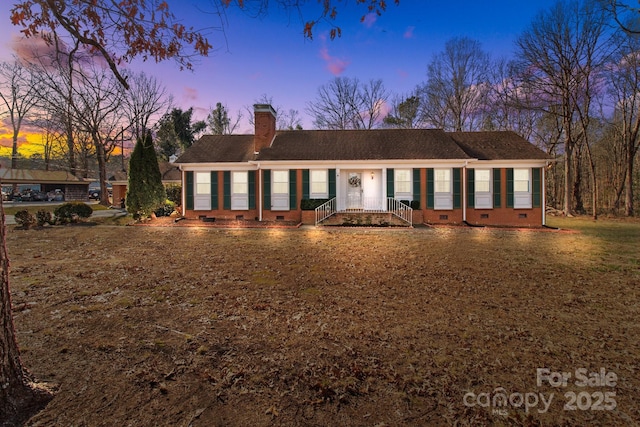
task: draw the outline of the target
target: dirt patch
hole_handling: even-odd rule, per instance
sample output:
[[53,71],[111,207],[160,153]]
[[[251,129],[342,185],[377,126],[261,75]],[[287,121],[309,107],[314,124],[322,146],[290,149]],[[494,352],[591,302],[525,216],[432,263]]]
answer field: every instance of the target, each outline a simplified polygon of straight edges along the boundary
[[[24,363],[41,380],[59,384],[59,392],[46,409],[30,421],[30,425],[149,425],[216,426],[306,425],[399,426],[406,425],[635,425],[640,419],[639,343],[640,275],[635,242],[622,254],[608,241],[582,234],[541,233],[475,228],[365,229],[225,229],[206,227],[98,227],[8,231],[15,322]],[[576,385],[575,371],[581,367],[594,374],[602,368],[616,375],[616,385]],[[538,367],[572,374],[565,388],[536,383]],[[606,392],[616,394],[603,410],[580,409]],[[565,410],[571,392],[581,397],[580,408]],[[553,399],[545,412],[540,396]],[[529,408],[517,399],[529,399]]]

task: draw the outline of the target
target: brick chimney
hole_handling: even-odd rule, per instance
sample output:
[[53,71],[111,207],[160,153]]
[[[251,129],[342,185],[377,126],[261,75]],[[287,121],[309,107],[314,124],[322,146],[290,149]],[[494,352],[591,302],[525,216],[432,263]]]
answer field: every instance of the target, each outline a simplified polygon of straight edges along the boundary
[[255,127],[254,142],[254,152],[257,154],[262,149],[270,146],[275,136],[276,130],[276,113],[272,106],[268,104],[254,104],[254,123]]

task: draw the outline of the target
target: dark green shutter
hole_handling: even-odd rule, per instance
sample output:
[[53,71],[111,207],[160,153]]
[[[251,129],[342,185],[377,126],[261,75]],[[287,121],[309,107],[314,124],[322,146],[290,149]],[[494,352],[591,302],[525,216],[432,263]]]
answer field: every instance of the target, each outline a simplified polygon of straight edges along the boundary
[[211,201],[211,209],[213,210],[217,210],[218,208],[218,172],[216,171],[212,171],[211,174],[210,190],[211,194],[210,193]]
[[263,172],[263,208],[267,210],[271,210],[271,171],[264,169]]
[[186,210],[194,210],[194,172],[188,171],[186,174]]
[[256,172],[254,171],[248,171],[248,208],[250,209],[254,209],[256,208],[255,181],[255,176]]
[[329,169],[328,173],[329,189],[329,199],[335,198],[336,196],[336,169]]
[[532,207],[537,208],[541,206],[541,168],[532,168]]
[[507,188],[506,192],[507,200],[506,204],[507,208],[514,208],[514,172],[513,168],[507,168],[506,170]]
[[421,193],[421,169],[417,168],[416,168],[414,169],[413,170],[413,198],[412,196],[413,201],[420,201]]
[[231,175],[230,171],[224,171],[223,174],[223,209],[227,210],[231,210]]
[[293,210],[297,209],[297,187],[296,182],[297,174],[297,170],[289,170],[289,210]]
[[493,208],[501,208],[501,168],[493,168]]
[[303,169],[302,172],[302,178],[303,190],[302,188],[303,193],[302,198],[305,199],[309,199],[310,197],[310,173],[309,169]]
[[426,172],[427,172],[427,208],[429,209],[433,209],[434,207],[434,169],[432,168],[428,168]]
[[467,207],[472,208],[476,207],[475,206],[475,169],[467,169]]
[[453,209],[460,209],[462,204],[461,178],[462,172],[462,168],[453,168]]
[[394,169],[392,168],[387,168],[386,176],[387,184],[387,197],[389,198],[393,198],[395,194],[394,183]]

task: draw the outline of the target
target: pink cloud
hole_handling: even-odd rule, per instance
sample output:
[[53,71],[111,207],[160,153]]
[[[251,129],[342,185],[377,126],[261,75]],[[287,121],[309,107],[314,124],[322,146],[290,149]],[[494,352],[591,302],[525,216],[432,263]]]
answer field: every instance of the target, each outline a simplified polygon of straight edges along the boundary
[[406,79],[409,75],[410,74],[406,71],[401,69],[398,69],[397,72],[398,76],[403,79]]
[[407,27],[403,35],[404,38],[406,39],[410,39],[414,37],[414,32],[415,28],[414,26],[411,26]]
[[198,99],[199,97],[198,90],[194,88],[188,87],[184,87],[183,90],[183,94],[185,99],[190,101],[194,101]]
[[338,76],[344,72],[349,64],[349,62],[333,56],[331,56],[327,48],[324,47],[320,49],[320,57],[325,61],[327,65],[327,69],[334,75]]
[[377,19],[377,15],[374,13],[369,13],[363,17],[362,22],[365,26],[366,28],[370,28],[376,23]]

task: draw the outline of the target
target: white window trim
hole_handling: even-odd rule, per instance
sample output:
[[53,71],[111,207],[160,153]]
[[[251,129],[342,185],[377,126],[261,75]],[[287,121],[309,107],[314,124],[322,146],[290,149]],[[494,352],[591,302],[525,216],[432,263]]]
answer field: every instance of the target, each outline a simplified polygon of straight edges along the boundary
[[[211,171],[206,172],[195,172],[194,177],[195,184],[194,195],[194,210],[211,210]],[[201,184],[205,191],[200,193],[200,188]],[[203,178],[207,178],[202,181],[199,180]]]
[[[286,211],[290,210],[289,203],[289,170],[271,170],[271,210],[278,211]],[[274,176],[280,172],[285,173],[286,179],[286,193],[275,193],[275,181]]]
[[[453,174],[452,169],[448,168],[434,168],[434,210],[453,210]],[[449,192],[441,192],[437,191],[437,187],[438,182],[437,175],[437,171],[448,171]]]
[[[248,210],[249,188],[249,180],[248,171],[231,171],[231,180],[230,184],[231,188],[231,210]],[[235,193],[234,179],[236,175],[241,173],[246,174],[246,184],[247,188],[246,192],[242,193]]]
[[[477,168],[475,171],[475,177],[474,181],[475,185],[474,192],[474,209],[493,209],[493,193],[492,189],[493,177],[493,171],[490,169],[484,169]],[[488,186],[488,191],[477,191],[477,171],[486,171],[489,173]]]
[[[514,209],[532,209],[532,172],[530,168],[514,168],[513,184],[514,186],[513,198],[514,204],[513,202]],[[528,191],[515,191],[516,181],[516,170],[526,170],[528,174]]]
[[[309,197],[312,199],[324,199],[328,198],[328,191],[329,185],[328,178],[328,169],[316,170],[311,169],[309,173]],[[313,177],[313,172],[324,172],[324,183],[326,187],[326,192],[312,192],[314,182]]]
[[[406,168],[402,168],[400,169],[394,169],[394,198],[397,200],[413,200],[412,184],[413,186],[412,177],[412,169]],[[409,192],[401,192],[397,190],[398,186],[398,182],[408,182],[406,181],[398,181],[398,172],[402,172],[407,172],[409,187]]]

